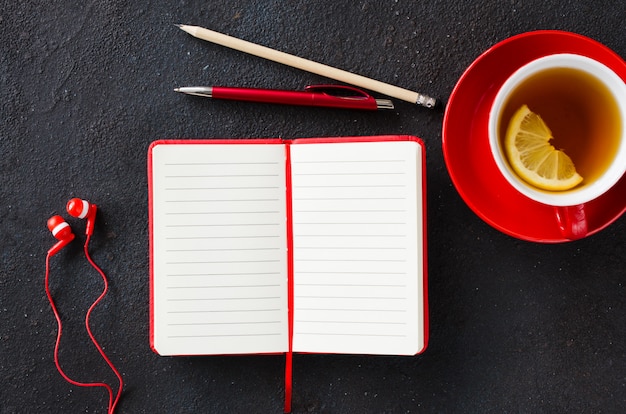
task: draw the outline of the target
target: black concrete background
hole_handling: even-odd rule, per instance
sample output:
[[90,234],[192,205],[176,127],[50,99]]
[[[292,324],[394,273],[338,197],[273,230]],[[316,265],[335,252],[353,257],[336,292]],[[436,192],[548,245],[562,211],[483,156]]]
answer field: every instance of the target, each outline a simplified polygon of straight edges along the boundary
[[[127,381],[118,409],[119,413],[281,413],[283,400],[283,357],[275,356],[161,358],[150,351],[148,340],[148,245],[146,152],[154,139],[185,137],[300,137],[345,135],[412,134],[423,137],[427,148],[430,305],[430,346],[423,355],[411,358],[331,355],[295,355],[293,408],[295,413],[544,413],[565,412],[614,413],[626,411],[626,311],[625,304],[626,218],[586,240],[556,245],[535,244],[511,238],[486,225],[465,205],[450,181],[441,152],[442,110],[434,111],[396,101],[396,111],[375,113],[212,101],[175,94],[171,89],[184,85],[210,84],[293,89],[330,80],[194,39],[174,26],[177,22],[199,25],[447,100],[462,71],[483,51],[509,36],[536,29],[563,29],[595,38],[626,58],[626,3],[619,1],[495,0],[273,1],[135,1],[115,0],[3,1],[0,10],[0,208],[2,259],[0,271],[0,413],[105,413],[106,396],[101,390],[77,388],[64,382],[51,361],[57,327],[43,289],[45,253],[55,241],[44,225],[51,215],[64,212],[65,201],[78,195],[100,206],[91,253],[110,278],[111,292],[93,314],[93,330]],[[66,325],[60,358],[68,373],[78,379],[115,381],[87,339],[82,323],[86,309],[99,293],[103,283],[82,257],[83,223],[70,219],[79,240],[52,259],[51,285]]]

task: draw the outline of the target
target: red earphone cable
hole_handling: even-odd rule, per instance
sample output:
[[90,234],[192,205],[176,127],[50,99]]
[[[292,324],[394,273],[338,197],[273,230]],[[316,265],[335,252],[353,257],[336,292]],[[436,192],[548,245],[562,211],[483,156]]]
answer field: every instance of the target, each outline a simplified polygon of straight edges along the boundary
[[91,265],[100,275],[104,283],[104,288],[102,293],[96,300],[88,310],[85,319],[85,325],[89,336],[102,357],[117,377],[119,382],[119,387],[115,399],[110,407],[110,413],[112,414],[114,411],[120,398],[124,383],[121,375],[115,366],[107,356],[102,348],[96,340],[90,328],[89,321],[92,311],[104,297],[108,291],[108,281],[106,275],[96,263],[92,259],[88,250],[88,246],[91,236],[92,235],[87,235],[84,247],[84,252],[87,259]]
[[87,236],[84,248],[85,255],[91,266],[99,273],[103,280],[104,284],[104,288],[101,294],[93,303],[88,310],[85,319],[85,324],[87,332],[92,342],[102,357],[117,377],[119,382],[119,387],[115,397],[112,389],[107,383],[91,382],[82,382],[71,379],[61,368],[58,355],[60,342],[62,334],[62,322],[49,288],[50,261],[51,253],[46,254],[45,290],[53,312],[57,322],[58,328],[57,336],[54,351],[54,362],[58,371],[67,382],[73,385],[83,387],[98,387],[105,388],[109,395],[109,400],[107,414],[113,414],[120,398],[124,383],[121,375],[107,356],[104,351],[95,338],[90,328],[89,321],[92,311],[104,297],[108,291],[108,281],[106,276],[103,272],[92,259],[88,251],[88,246],[90,239],[90,235]]
[[49,253],[46,257],[45,291],[56,319],[58,328],[54,351],[54,362],[57,369],[61,376],[70,384],[81,387],[101,387],[106,389],[109,395],[108,414],[113,414],[113,392],[111,388],[108,384],[91,382],[87,383],[74,380],[69,377],[64,371],[60,365],[58,354],[60,342],[62,334],[62,322],[60,316],[53,299],[49,287],[49,281],[50,267],[49,263],[51,255]]

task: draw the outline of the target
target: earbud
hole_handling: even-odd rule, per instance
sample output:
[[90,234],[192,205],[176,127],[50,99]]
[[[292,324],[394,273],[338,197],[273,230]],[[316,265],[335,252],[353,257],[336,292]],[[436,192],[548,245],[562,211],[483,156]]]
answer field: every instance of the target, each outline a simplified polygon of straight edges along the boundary
[[59,240],[48,252],[49,255],[52,256],[57,253],[70,242],[74,239],[74,235],[68,223],[59,215],[55,215],[48,220],[47,224],[48,228],[52,233],[55,238]]
[[67,202],[67,211],[71,216],[87,220],[86,227],[86,235],[92,235],[95,223],[95,219],[97,208],[96,204],[92,204],[85,200],[77,198],[73,198]]

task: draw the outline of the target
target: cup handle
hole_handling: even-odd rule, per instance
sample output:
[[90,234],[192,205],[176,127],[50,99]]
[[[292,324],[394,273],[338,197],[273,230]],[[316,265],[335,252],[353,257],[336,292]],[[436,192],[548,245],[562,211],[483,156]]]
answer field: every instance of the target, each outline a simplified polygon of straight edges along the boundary
[[579,205],[569,206],[555,206],[556,219],[562,234],[566,238],[572,240],[580,239],[586,236],[588,232],[588,226],[584,203]]

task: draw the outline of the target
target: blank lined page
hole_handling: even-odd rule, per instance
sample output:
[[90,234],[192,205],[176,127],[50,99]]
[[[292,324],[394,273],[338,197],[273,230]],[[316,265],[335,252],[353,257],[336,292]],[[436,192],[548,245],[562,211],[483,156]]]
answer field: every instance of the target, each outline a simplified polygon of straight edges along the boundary
[[153,256],[153,347],[160,355],[186,355],[285,352],[288,348],[287,297],[285,151],[284,145],[266,144],[162,144],[152,148],[152,192],[151,196]]
[[294,351],[305,352],[412,355],[422,350],[424,344],[422,228],[421,147],[414,141],[389,141],[310,144],[291,145],[294,246]]

